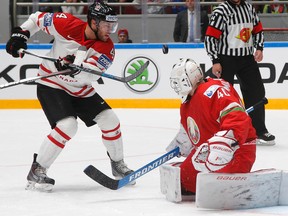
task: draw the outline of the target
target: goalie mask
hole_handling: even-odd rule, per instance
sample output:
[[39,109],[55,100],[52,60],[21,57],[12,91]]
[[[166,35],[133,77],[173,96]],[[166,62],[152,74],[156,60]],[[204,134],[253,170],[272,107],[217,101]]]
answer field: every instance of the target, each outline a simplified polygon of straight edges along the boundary
[[96,22],[98,27],[101,25],[103,25],[109,28],[109,32],[111,33],[115,33],[117,29],[118,25],[118,18],[113,8],[112,8],[107,4],[101,1],[96,0],[93,4],[89,6],[87,16],[88,23],[91,28],[91,21],[93,18]]
[[180,96],[182,103],[184,103],[187,99],[189,95],[192,96],[197,88],[199,83],[204,79],[204,76],[202,70],[193,59],[180,59],[180,62],[178,63],[173,66],[170,78],[170,84],[173,90]]

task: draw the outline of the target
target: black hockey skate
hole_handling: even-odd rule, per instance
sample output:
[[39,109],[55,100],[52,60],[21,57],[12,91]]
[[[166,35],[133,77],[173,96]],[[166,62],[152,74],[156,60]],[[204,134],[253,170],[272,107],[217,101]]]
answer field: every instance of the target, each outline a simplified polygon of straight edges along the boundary
[[260,146],[262,145],[263,146],[272,146],[276,144],[275,141],[275,136],[268,132],[260,135],[259,134],[256,140],[256,144]]
[[43,167],[37,162],[36,163],[37,154],[34,154],[33,162],[31,168],[27,177],[28,182],[25,189],[28,190],[38,190],[48,192],[52,191],[52,189],[55,183],[55,180],[51,178],[50,178],[46,175],[47,169]]

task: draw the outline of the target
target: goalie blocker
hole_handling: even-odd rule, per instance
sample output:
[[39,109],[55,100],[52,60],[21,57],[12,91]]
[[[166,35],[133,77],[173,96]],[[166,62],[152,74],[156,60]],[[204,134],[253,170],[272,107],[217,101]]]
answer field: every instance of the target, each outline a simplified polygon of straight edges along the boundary
[[[201,208],[218,209],[244,209],[275,206],[280,205],[288,205],[288,171],[272,169],[267,169],[263,170],[260,170],[249,173],[235,173],[231,174],[223,173],[199,173],[197,177],[195,202],[197,207]],[[171,164],[167,164],[160,167],[160,183],[161,191],[166,197],[166,199],[172,202],[181,202],[185,196],[181,195],[180,176],[180,168]]]

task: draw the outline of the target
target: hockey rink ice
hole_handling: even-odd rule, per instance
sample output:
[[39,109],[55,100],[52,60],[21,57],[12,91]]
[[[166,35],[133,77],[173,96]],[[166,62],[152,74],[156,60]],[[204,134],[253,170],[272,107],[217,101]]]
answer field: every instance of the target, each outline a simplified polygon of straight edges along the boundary
[[[56,180],[53,192],[49,193],[24,190],[26,183],[26,178],[32,162],[34,152],[37,152],[44,137],[49,134],[50,128],[42,110],[0,110],[0,146],[0,216],[142,216],[196,216],[200,215],[209,216],[253,216],[288,215],[288,206],[280,206],[264,208],[241,210],[211,210],[197,208],[194,202],[188,201],[177,204],[168,202],[160,191],[159,167],[138,179],[136,186],[128,186],[115,191],[103,187],[86,176],[83,171],[90,163],[108,175],[112,176],[109,161],[101,141],[101,134],[98,126],[87,128],[80,120],[78,132],[74,138],[69,142],[47,174]],[[131,169],[135,170],[150,162],[165,153],[165,148],[177,133],[179,126],[179,109],[114,109],[120,119],[124,144],[125,161]],[[288,138],[287,134],[288,110],[266,110],[266,123],[269,131],[276,136],[276,146],[257,146],[257,158],[253,170],[272,168],[288,170]],[[174,157],[170,162],[182,160]]]

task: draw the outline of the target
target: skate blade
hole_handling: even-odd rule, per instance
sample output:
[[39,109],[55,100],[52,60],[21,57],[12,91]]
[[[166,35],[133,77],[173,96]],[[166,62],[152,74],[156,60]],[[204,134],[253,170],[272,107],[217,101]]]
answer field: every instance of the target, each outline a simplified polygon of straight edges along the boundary
[[53,188],[54,185],[45,183],[43,184],[39,184],[35,182],[29,181],[28,182],[26,185],[25,190],[36,191],[47,192],[51,192]]
[[270,141],[266,141],[261,139],[256,139],[256,145],[261,146],[272,146],[276,144],[275,141],[275,140]]

